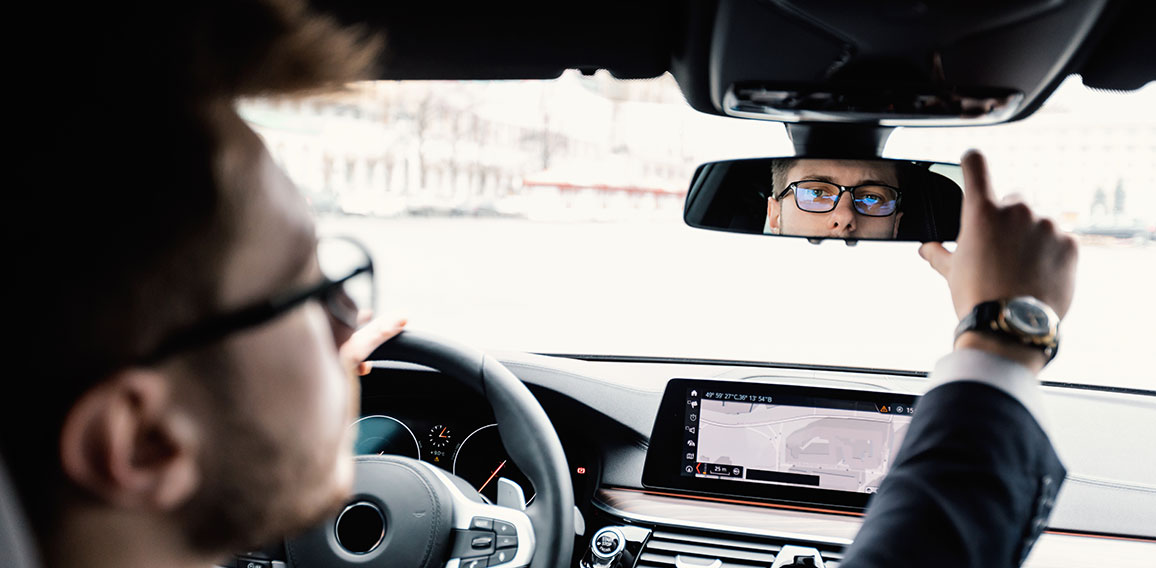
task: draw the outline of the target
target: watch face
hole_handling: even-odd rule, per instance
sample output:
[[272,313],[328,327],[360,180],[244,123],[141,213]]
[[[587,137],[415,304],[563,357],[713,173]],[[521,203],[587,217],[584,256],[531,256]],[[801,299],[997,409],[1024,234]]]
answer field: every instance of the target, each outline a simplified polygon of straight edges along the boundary
[[1037,300],[1024,298],[1017,298],[1007,302],[1005,316],[1008,324],[1022,333],[1033,336],[1045,336],[1051,333],[1052,319],[1047,308]]

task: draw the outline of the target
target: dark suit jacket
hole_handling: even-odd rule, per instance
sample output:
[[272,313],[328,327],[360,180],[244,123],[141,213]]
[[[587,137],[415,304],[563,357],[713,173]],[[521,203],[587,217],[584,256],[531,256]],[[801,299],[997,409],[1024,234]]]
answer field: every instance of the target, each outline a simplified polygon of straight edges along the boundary
[[1042,531],[1066,473],[1045,433],[1023,405],[999,389],[976,382],[956,382],[937,387],[920,399],[916,415],[887,478],[869,506],[864,524],[839,568],[895,567],[904,566],[996,568],[1019,566]]

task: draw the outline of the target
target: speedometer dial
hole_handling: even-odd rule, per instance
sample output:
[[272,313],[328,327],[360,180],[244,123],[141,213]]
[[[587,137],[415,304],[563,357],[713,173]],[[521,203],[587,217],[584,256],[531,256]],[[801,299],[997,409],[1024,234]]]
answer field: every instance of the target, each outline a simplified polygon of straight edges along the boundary
[[502,445],[496,423],[477,429],[465,438],[454,457],[453,473],[466,480],[487,499],[492,503],[496,503],[498,479],[503,477],[507,478],[521,486],[528,503],[534,498],[534,489],[528,478],[511,461]]
[[420,454],[420,448],[416,437],[410,429],[402,422],[392,417],[383,415],[366,416],[354,423],[351,427],[357,430],[356,441],[354,451],[356,455],[398,455],[418,459]]

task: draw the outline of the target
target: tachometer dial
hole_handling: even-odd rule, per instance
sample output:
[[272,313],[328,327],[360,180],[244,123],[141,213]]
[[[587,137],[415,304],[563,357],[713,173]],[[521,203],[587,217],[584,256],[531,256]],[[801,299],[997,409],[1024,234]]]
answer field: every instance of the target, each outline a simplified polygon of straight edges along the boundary
[[427,438],[429,447],[439,449],[447,447],[452,441],[452,432],[450,428],[444,425],[439,424],[434,426],[429,432]]
[[354,451],[356,455],[397,455],[419,459],[420,449],[416,436],[404,423],[392,417],[383,415],[374,415],[361,418],[350,427],[357,429],[356,439]]
[[504,477],[520,485],[528,503],[534,499],[534,488],[529,480],[509,458],[501,442],[496,423],[478,429],[465,438],[454,457],[453,466],[453,473],[463,478],[492,503],[496,503],[498,479]]

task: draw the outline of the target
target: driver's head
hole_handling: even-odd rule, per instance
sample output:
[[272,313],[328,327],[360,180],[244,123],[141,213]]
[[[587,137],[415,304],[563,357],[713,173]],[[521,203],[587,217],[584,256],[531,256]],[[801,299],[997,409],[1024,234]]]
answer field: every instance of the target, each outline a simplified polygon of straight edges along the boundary
[[5,389],[9,408],[0,415],[0,445],[48,562],[57,565],[92,564],[96,546],[138,557],[150,546],[154,565],[212,559],[310,525],[337,507],[351,486],[352,467],[347,427],[356,412],[357,384],[338,361],[335,346],[352,331],[334,320],[320,301],[306,301],[262,323],[156,355],[174,334],[213,317],[321,282],[313,225],[303,200],[232,106],[236,97],[325,87],[357,77],[379,47],[302,10],[295,2],[218,0],[181,5],[181,17],[161,18],[158,8],[119,9],[86,16],[74,47],[68,56],[100,59],[92,76],[48,83],[46,99],[17,129],[28,149],[5,231],[12,255],[6,284],[9,321],[18,332],[5,351],[16,354]]
[[[903,213],[898,208],[898,174],[894,165],[888,162],[863,160],[798,159],[775,160],[772,169],[773,194],[767,197],[767,227],[771,233],[798,236],[861,239],[892,239],[896,237]],[[843,192],[840,187],[858,189]]]

